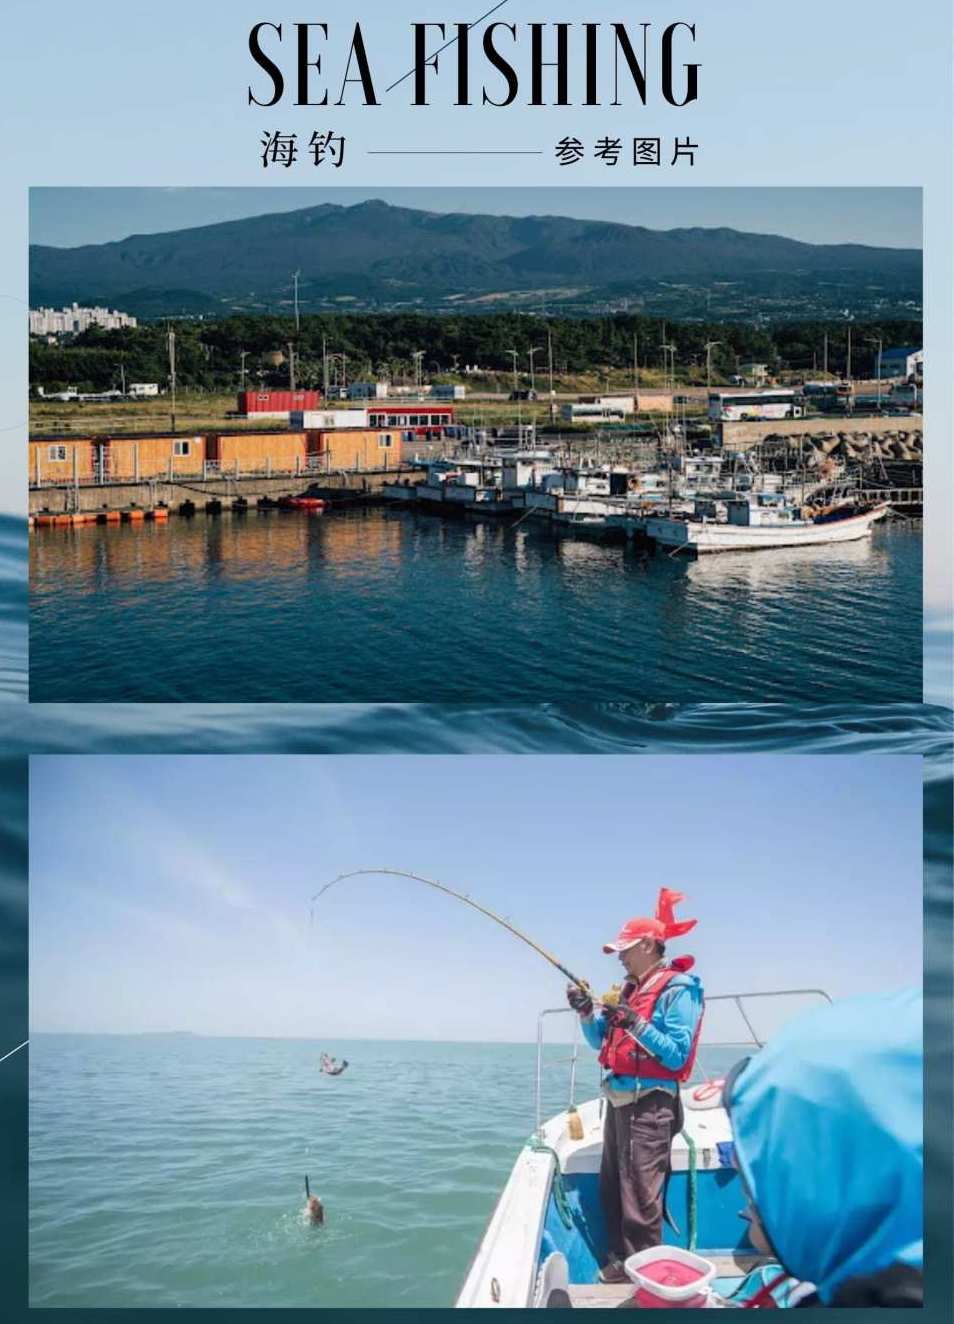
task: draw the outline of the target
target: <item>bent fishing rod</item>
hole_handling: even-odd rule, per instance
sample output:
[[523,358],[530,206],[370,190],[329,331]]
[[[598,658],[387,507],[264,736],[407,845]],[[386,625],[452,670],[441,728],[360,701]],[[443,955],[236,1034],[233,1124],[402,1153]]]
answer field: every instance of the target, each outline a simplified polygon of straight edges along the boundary
[[356,870],[340,874],[322,886],[311,899],[310,919],[313,923],[315,903],[338,883],[357,876],[380,875],[399,877],[419,882],[435,889],[463,903],[500,925],[546,960],[570,981],[588,995],[592,997],[592,991],[588,982],[576,975],[554,956],[507,920],[489,908],[480,904],[464,893],[456,890],[441,882],[407,871],[389,868],[373,868]]

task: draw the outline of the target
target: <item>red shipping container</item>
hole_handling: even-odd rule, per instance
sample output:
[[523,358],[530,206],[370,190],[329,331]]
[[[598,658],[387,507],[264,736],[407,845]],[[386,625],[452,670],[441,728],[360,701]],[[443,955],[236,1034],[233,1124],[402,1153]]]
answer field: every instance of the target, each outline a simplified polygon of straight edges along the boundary
[[322,393],[318,390],[266,390],[262,391],[248,390],[239,393],[238,402],[239,411],[244,414],[252,414],[258,412],[284,412],[314,410],[320,407]]

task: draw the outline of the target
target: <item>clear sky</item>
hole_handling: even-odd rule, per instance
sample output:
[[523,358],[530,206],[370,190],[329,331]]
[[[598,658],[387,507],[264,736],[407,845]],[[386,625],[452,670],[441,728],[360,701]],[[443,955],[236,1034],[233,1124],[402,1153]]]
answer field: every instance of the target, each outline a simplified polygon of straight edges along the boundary
[[385,865],[436,877],[500,911],[574,970],[605,990],[619,967],[599,950],[629,916],[651,912],[661,884],[687,892],[681,912],[700,924],[670,950],[695,954],[708,993],[822,986],[834,996],[917,981],[921,970],[921,763],[910,757],[715,757],[41,757],[31,760],[31,1025],[33,1032],[176,1030],[256,1036],[530,1041],[539,1009],[562,1004],[564,980],[540,958],[485,918],[419,884],[383,877],[343,882],[321,901],[309,926],[309,900],[321,884],[342,871]]
[[612,221],[658,229],[698,226],[725,226],[745,231],[776,234],[813,243],[851,243],[920,248],[922,240],[921,190],[904,188],[628,188],[420,188],[323,188],[37,188],[30,192],[30,238],[33,243],[69,246],[118,240],[135,233],[154,233],[333,202],[347,206],[371,198],[425,210],[516,215],[547,214]]

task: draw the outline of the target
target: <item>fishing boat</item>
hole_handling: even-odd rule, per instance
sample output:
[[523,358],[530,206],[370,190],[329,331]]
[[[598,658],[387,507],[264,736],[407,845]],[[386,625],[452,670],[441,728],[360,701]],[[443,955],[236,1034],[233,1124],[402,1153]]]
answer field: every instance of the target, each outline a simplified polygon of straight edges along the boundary
[[[575,1104],[579,1040],[574,1036],[569,1062],[569,1102],[566,1110],[543,1120],[544,1026],[548,1017],[572,1015],[576,1034],[577,1016],[564,1007],[541,1012],[537,1032],[535,1131],[518,1156],[481,1239],[456,1302],[458,1308],[618,1307],[633,1304],[636,1281],[603,1285],[597,1275],[606,1258],[606,1233],[597,1190],[606,1101],[600,1096]],[[706,1290],[706,1305],[741,1304],[740,1299],[777,1282],[779,1265],[753,1251],[739,1215],[747,1203],[734,1162],[731,1126],[721,1100],[723,1076],[737,1060],[760,1050],[766,1037],[761,1026],[769,1019],[773,1027],[808,1007],[832,1000],[823,990],[782,990],[765,993],[721,995],[706,999],[707,1019],[738,1015],[738,1032],[730,1041],[707,1041],[704,1029],[693,1077],[681,1090],[684,1126],[674,1142],[666,1202],[669,1217],[663,1227],[663,1245],[700,1257],[713,1269]],[[789,1278],[772,1288],[773,1305],[793,1305],[795,1285]]]
[[781,495],[762,494],[755,498],[747,497],[726,501],[726,518],[713,518],[697,510],[687,517],[653,516],[643,521],[643,532],[661,546],[687,550],[698,554],[727,551],[754,550],[848,542],[870,536],[873,525],[888,513],[888,504],[847,503],[818,511],[792,505]]

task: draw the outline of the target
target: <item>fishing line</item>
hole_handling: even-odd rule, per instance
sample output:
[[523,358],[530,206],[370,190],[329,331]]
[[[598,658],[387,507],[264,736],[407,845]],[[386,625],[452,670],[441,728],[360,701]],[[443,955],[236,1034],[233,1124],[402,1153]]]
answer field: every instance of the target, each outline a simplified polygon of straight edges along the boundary
[[541,956],[564,975],[571,982],[588,994],[592,992],[587,981],[574,974],[556,957],[507,920],[489,908],[479,903],[466,894],[438,881],[407,871],[389,868],[357,869],[340,874],[322,886],[311,899],[310,922],[314,922],[315,904],[333,887],[344,880],[360,876],[377,875],[400,877],[419,882],[435,889],[459,901],[477,911],[501,926]]

